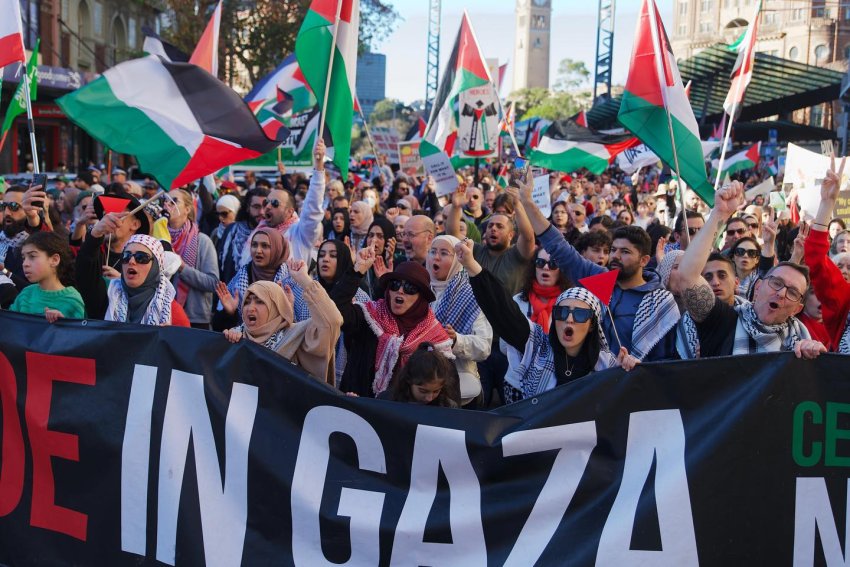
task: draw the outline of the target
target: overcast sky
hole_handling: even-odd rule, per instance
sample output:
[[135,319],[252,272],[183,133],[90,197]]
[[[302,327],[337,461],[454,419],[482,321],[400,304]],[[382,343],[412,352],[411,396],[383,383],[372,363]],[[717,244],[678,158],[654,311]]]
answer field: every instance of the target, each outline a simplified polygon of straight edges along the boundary
[[[424,98],[425,84],[428,0],[391,0],[402,18],[391,36],[375,50],[387,56],[387,77],[386,96],[408,102]],[[500,63],[512,63],[514,40],[514,0],[443,0],[440,74],[454,42],[464,7],[468,10],[485,58],[499,58]],[[550,56],[551,69],[550,74],[553,81],[558,63],[565,58],[584,61],[588,69],[593,72],[596,40],[597,0],[553,0],[552,50]],[[640,0],[618,0],[617,7],[614,48],[613,82],[623,84],[626,78]],[[656,0],[666,28],[670,30],[672,23],[671,0]],[[510,88],[512,72],[509,64],[505,92]]]

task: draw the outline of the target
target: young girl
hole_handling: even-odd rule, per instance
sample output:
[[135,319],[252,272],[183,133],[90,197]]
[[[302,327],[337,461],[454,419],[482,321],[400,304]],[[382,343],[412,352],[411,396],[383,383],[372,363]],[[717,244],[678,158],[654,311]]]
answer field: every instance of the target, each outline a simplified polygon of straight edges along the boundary
[[426,405],[457,408],[460,404],[460,396],[456,371],[452,362],[443,355],[430,343],[424,341],[410,357],[406,365],[400,368],[396,373],[389,389],[378,398],[402,402]]
[[72,272],[74,265],[67,239],[53,232],[37,232],[28,237],[22,246],[23,270],[26,278],[32,284],[23,289],[11,306],[10,310],[29,314],[44,315],[51,323],[62,317],[77,319],[85,319],[85,310],[82,298],[76,289],[70,286],[72,282]]

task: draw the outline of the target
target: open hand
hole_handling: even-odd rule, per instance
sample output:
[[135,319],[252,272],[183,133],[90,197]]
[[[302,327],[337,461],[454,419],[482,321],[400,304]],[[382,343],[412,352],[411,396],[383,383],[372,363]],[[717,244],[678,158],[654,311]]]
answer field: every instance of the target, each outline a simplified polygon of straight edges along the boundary
[[216,285],[216,293],[220,301],[225,312],[231,315],[235,314],[237,312],[239,300],[239,291],[236,289],[235,296],[231,294],[227,286],[224,282],[218,282]]
[[821,185],[821,201],[836,201],[843,179],[843,173],[846,161],[846,157],[842,158],[838,171],[836,173],[835,158],[832,155],[830,168],[827,171]]

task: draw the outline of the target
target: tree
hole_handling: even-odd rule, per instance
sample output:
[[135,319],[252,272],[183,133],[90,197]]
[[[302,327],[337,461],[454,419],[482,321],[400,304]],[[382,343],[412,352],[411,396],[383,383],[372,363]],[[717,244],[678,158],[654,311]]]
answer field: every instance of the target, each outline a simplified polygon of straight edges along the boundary
[[[233,81],[233,73],[225,78],[225,61],[230,58],[241,63],[246,70],[252,85],[276,67],[286,56],[294,51],[296,37],[312,0],[224,0],[219,42],[220,78]],[[170,22],[169,28],[163,31],[163,37],[188,53],[192,52],[206,25],[218,0],[166,0],[166,14]],[[361,0],[360,44],[362,51],[382,41],[392,30],[399,16],[388,0]]]
[[582,108],[576,99],[575,95],[565,92],[556,92],[537,105],[528,109],[525,115],[526,118],[536,117],[551,120],[560,120],[568,118],[574,115]]
[[567,57],[561,61],[558,68],[558,77],[553,90],[560,91],[570,91],[581,87],[587,82],[590,76],[590,72],[582,61],[576,61]]
[[528,113],[529,109],[539,106],[552,95],[547,89],[540,87],[536,88],[528,88],[522,89],[511,94],[507,99],[515,104],[515,115],[520,121],[529,118]]

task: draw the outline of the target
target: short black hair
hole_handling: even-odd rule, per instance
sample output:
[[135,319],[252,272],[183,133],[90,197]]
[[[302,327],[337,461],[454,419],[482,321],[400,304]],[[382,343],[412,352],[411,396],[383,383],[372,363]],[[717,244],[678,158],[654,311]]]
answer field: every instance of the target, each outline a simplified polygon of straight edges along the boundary
[[798,272],[804,276],[806,283],[806,289],[811,285],[810,269],[806,266],[788,261],[783,261],[778,263],[774,266],[765,274],[765,278],[773,274],[779,267],[788,267]]
[[[674,232],[681,233],[684,228],[684,219],[682,214],[679,214],[676,219],[674,228]],[[698,218],[704,220],[703,215],[695,211],[686,210],[685,214],[688,219]]]
[[[723,254],[719,252],[712,252],[706,261],[706,264],[715,261],[722,262],[728,265],[730,269],[732,274],[736,274],[735,273],[736,268],[734,262],[730,257]],[[704,265],[703,269],[706,267]]]
[[641,256],[647,256],[651,255],[652,243],[649,234],[642,228],[632,225],[617,228],[613,235],[613,240],[620,239],[626,239],[636,247]]
[[266,198],[270,191],[261,187],[257,187],[248,191],[247,191],[244,197],[240,199],[243,204],[238,211],[236,219],[238,221],[247,221],[249,217],[249,209],[252,198],[259,197]]
[[602,224],[606,230],[611,228],[614,223],[614,221],[611,217],[606,214],[602,214],[595,217],[589,222],[588,227],[592,227],[598,224]]
[[582,255],[587,249],[597,246],[607,247],[610,250],[612,243],[612,238],[606,231],[590,231],[580,235],[574,244],[574,248]]

